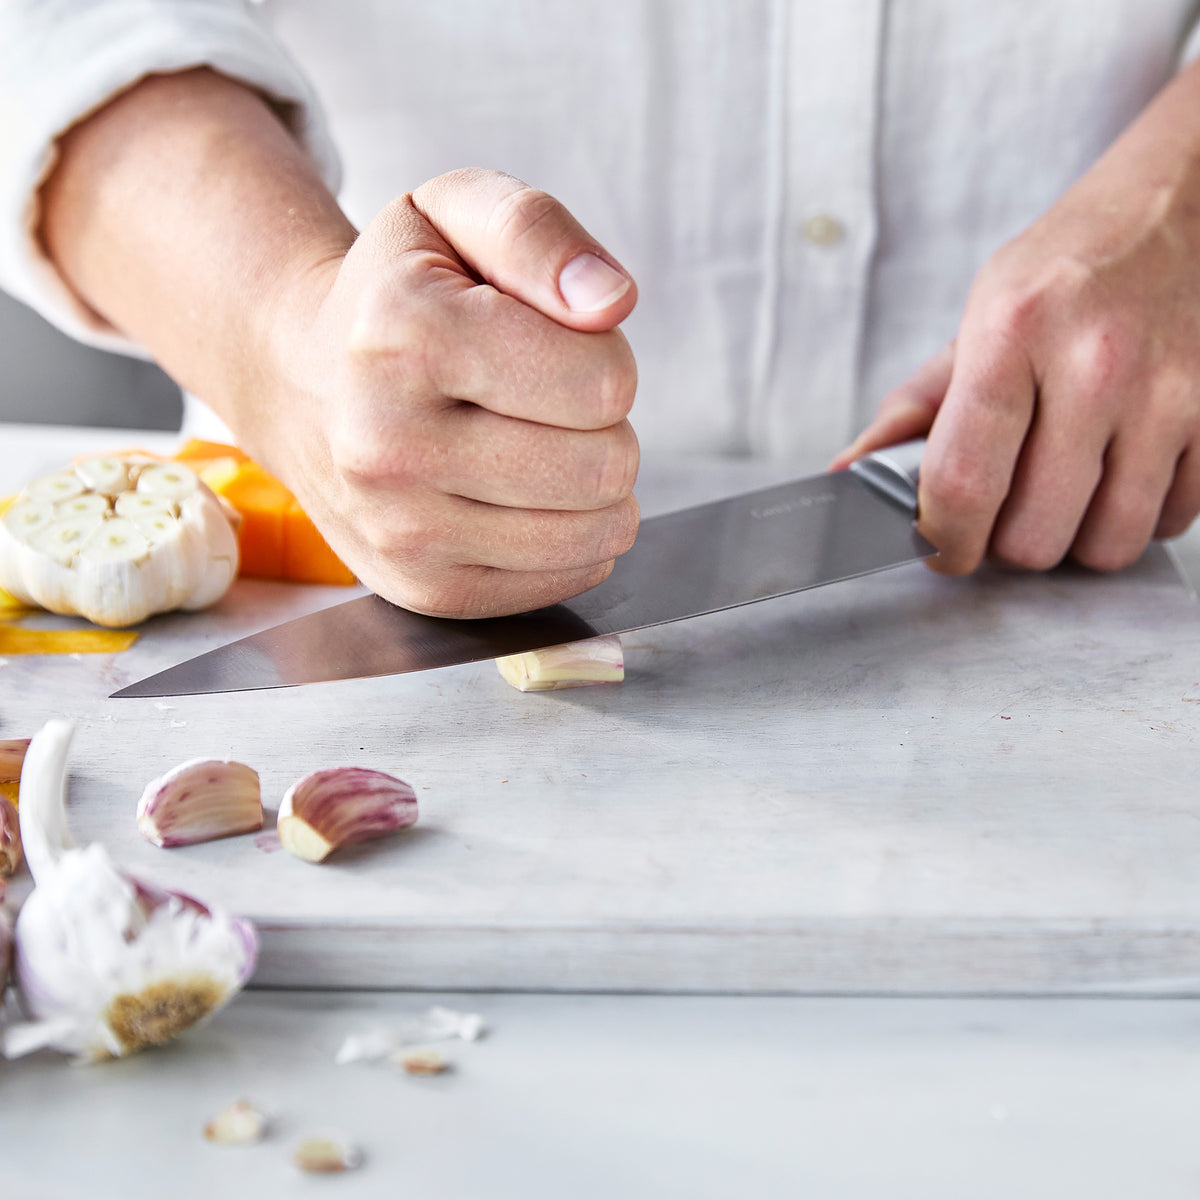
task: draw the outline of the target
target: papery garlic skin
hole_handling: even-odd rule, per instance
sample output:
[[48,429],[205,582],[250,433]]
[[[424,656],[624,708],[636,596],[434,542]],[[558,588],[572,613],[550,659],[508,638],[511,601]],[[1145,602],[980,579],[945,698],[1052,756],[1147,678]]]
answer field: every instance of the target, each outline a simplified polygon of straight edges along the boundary
[[0,795],[0,878],[13,875],[21,864],[23,857],[17,809],[5,796]]
[[11,917],[3,902],[4,888],[0,885],[0,1000],[2,1000],[6,990],[11,965],[13,946],[13,934]]
[[138,803],[137,820],[139,830],[149,841],[163,848],[178,847],[259,830],[263,823],[260,780],[256,771],[244,764],[227,760],[193,759],[179,765],[147,785]]
[[66,755],[73,728],[68,721],[51,721],[32,739],[22,776],[20,812],[22,835],[35,886],[22,907],[15,926],[15,977],[21,1006],[29,1021],[5,1030],[3,1051],[10,1058],[48,1045],[87,1062],[122,1056],[167,1041],[217,1010],[247,982],[256,963],[257,939],[252,924],[182,894],[164,891],[118,870],[102,845],[73,848],[66,825],[64,800]]
[[243,1099],[235,1102],[219,1113],[205,1125],[203,1132],[207,1141],[224,1145],[247,1145],[261,1142],[266,1133],[268,1122],[266,1116],[250,1102]]
[[238,572],[237,536],[218,499],[185,465],[158,463],[134,456],[127,459],[99,457],[81,461],[74,468],[32,481],[0,519],[0,586],[22,602],[63,614],[84,616],[95,624],[118,627],[135,624],[160,611],[204,608],[223,596]]
[[411,826],[418,818],[418,807],[414,790],[407,784],[381,771],[356,767],[320,769],[298,781],[284,795],[277,817],[277,829],[283,847],[304,861],[321,862],[336,848],[386,835]]
[[624,660],[622,644],[618,635],[608,635],[568,643],[496,659],[499,674],[511,685],[521,691],[556,690],[605,683],[618,683],[624,680]]
[[30,738],[21,739],[6,739],[0,740],[0,782],[14,782],[19,780],[24,759],[28,749]]
[[434,1076],[450,1072],[453,1065],[438,1049],[431,1047],[412,1046],[403,1048],[392,1054],[392,1061],[408,1074],[418,1076]]
[[331,1133],[307,1137],[298,1144],[293,1154],[293,1162],[299,1169],[308,1173],[338,1173],[354,1169],[362,1164],[362,1152],[358,1147],[339,1134]]

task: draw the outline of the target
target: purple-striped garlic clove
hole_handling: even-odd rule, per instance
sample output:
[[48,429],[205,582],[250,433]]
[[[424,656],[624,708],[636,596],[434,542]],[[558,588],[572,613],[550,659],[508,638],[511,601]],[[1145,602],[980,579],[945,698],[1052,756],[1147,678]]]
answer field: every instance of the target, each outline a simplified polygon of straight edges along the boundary
[[244,764],[225,760],[195,759],[183,763],[148,784],[138,804],[137,821],[140,832],[155,845],[166,848],[188,845],[260,830],[264,822],[258,773]]
[[605,683],[620,683],[624,677],[623,647],[617,634],[571,642],[496,659],[496,664],[500,674],[511,685],[521,691],[554,690]]
[[0,877],[7,877],[13,875],[21,864],[23,857],[17,809],[5,796],[0,795]]
[[408,827],[418,819],[416,794],[409,785],[381,771],[356,766],[319,770],[299,780],[285,793],[278,814],[277,827],[282,846],[293,854],[309,862],[321,862],[338,847],[379,837]]
[[0,782],[15,782],[19,780],[24,759],[30,742],[29,738],[22,739],[0,739]]

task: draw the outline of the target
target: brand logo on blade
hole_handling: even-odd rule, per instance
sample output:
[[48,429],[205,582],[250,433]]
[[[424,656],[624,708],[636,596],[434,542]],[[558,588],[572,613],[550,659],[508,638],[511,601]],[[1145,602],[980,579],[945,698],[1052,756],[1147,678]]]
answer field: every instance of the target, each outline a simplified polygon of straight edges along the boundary
[[801,495],[773,505],[764,505],[753,508],[750,514],[755,519],[773,518],[816,506],[835,502],[837,497],[831,490],[805,495]]

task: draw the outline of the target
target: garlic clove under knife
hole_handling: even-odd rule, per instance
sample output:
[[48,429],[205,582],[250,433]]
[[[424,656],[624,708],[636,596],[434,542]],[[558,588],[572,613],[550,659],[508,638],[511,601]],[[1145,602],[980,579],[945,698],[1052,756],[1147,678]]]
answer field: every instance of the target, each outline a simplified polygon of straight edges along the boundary
[[137,812],[138,828],[149,841],[163,848],[177,847],[260,830],[264,821],[258,772],[244,764],[226,760],[192,759],[179,765],[147,785],[139,801]]
[[0,586],[20,601],[64,614],[78,614],[102,626],[132,625],[157,612],[205,607],[223,595],[237,574],[238,560],[237,536],[220,500],[183,464],[150,462],[137,457],[94,457],[31,482],[0,519]]
[[338,847],[379,837],[408,827],[417,821],[418,808],[414,790],[407,784],[381,771],[357,767],[320,769],[298,781],[285,793],[278,813],[277,828],[282,845],[296,856],[314,863],[322,861]]
[[14,971],[19,1001],[28,1021],[6,1028],[2,1047],[9,1058],[49,1045],[86,1062],[121,1056],[167,1041],[220,1008],[249,980],[257,958],[257,937],[252,924],[184,894],[157,888],[118,869],[101,844],[74,847],[65,818],[66,757],[74,726],[69,721],[49,721],[31,742],[22,773],[20,815],[23,844],[35,885],[16,919]]
[[608,635],[568,643],[500,658],[495,661],[500,674],[510,685],[522,691],[554,690],[605,683],[618,683],[624,679],[624,661],[622,644],[618,635]]

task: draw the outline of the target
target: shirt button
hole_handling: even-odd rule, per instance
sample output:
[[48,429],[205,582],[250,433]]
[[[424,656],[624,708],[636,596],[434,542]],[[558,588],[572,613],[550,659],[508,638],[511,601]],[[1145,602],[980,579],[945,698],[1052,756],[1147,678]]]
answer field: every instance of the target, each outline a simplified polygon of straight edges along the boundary
[[816,214],[804,221],[802,227],[803,237],[813,245],[822,246],[831,246],[841,241],[845,235],[845,226],[836,218],[826,214]]

